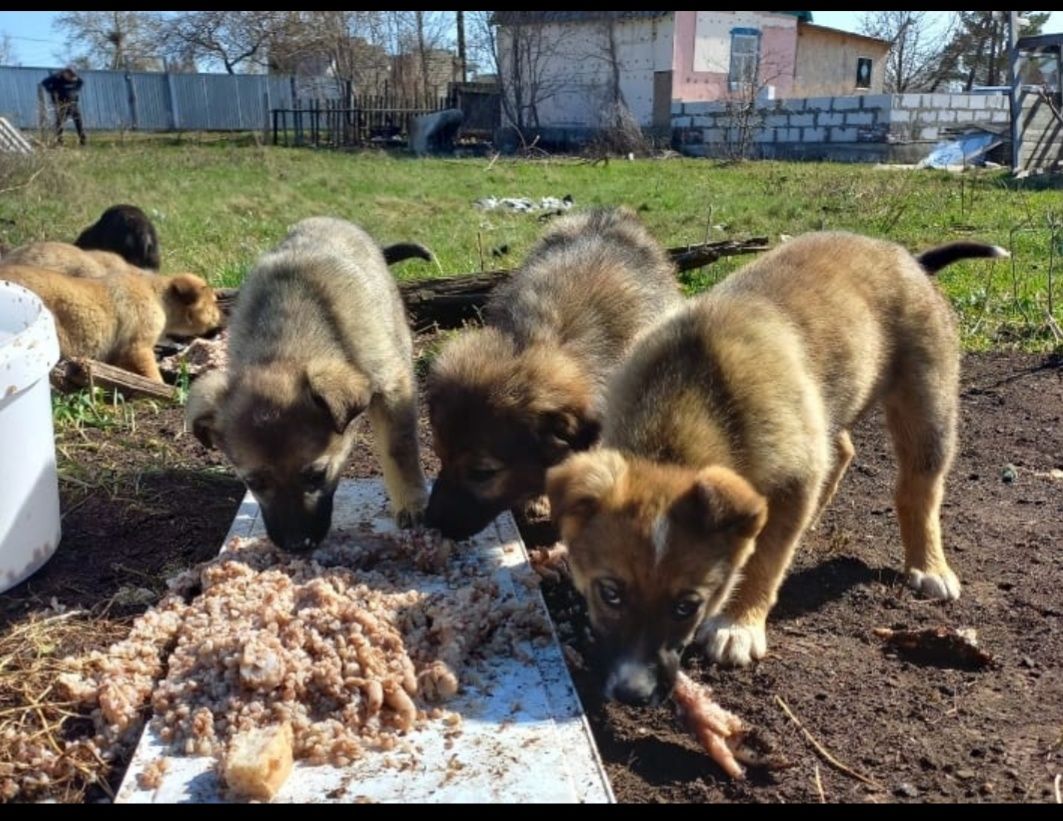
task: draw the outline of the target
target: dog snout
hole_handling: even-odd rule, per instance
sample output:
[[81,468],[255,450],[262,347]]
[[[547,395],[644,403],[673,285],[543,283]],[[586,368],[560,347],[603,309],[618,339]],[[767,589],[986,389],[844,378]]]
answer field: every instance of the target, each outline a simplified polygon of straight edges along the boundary
[[479,499],[460,485],[442,474],[433,485],[425,515],[425,527],[438,529],[444,537],[459,540],[470,538],[485,528],[500,511],[486,505]]
[[313,550],[324,540],[331,526],[332,500],[330,495],[309,510],[303,503],[267,507],[263,505],[262,510],[268,536],[278,547],[288,552],[298,553]]
[[646,663],[628,659],[620,662],[613,668],[606,682],[605,693],[606,698],[634,706],[652,706],[659,702],[659,693],[657,665],[653,663]]

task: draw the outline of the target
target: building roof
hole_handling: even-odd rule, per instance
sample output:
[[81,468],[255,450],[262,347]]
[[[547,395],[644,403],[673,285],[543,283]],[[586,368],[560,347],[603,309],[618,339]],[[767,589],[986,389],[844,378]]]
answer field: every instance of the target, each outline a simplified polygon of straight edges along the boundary
[[1063,33],[1047,33],[1049,34],[1034,35],[1018,38],[1017,44],[1017,48],[1021,50],[1060,49],[1063,45]]
[[887,47],[891,46],[890,41],[884,39],[856,33],[830,27],[810,23],[799,22],[799,28],[804,30],[809,29],[837,34],[849,38],[859,39],[874,42]]
[[492,24],[508,26],[526,24],[556,23],[573,22],[587,22],[609,18],[620,19],[651,18],[667,15],[669,11],[569,11],[545,10],[543,11],[495,11],[491,19]]
[[[495,11],[491,22],[500,25],[515,25],[531,23],[586,22],[613,17],[617,19],[650,18],[666,15],[668,11],[553,11]],[[812,23],[812,11],[779,11],[772,13],[796,16],[801,22]]]

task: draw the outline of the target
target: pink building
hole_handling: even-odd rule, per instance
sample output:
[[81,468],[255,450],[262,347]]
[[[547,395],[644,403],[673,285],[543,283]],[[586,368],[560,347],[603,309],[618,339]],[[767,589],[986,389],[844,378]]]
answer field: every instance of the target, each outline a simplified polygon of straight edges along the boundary
[[668,127],[673,103],[720,100],[739,94],[771,98],[853,95],[882,92],[883,64],[890,47],[887,42],[811,24],[811,12],[689,11],[526,11],[496,13],[498,46],[509,110],[520,116],[523,125],[570,128],[596,126],[618,95],[642,126]]

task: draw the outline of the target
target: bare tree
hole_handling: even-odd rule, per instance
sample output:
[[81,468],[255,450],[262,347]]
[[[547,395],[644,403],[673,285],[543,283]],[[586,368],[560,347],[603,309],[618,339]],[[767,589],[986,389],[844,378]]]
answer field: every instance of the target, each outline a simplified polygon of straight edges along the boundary
[[879,11],[865,14],[862,18],[860,27],[863,34],[888,41],[891,46],[885,65],[885,91],[892,92],[933,90],[942,83],[947,66],[943,65],[944,53],[955,29],[955,19],[952,15],[944,29],[938,26],[934,16],[937,12],[917,11]]
[[15,58],[15,50],[13,42],[9,34],[3,31],[0,35],[0,65],[7,66],[17,65]]
[[757,53],[756,58],[745,67],[744,74],[728,80],[729,90],[723,100],[725,117],[724,146],[725,158],[733,163],[752,158],[757,135],[765,126],[769,110],[766,98],[766,90],[781,79],[786,73],[775,60]]
[[168,57],[201,59],[218,63],[230,74],[235,74],[239,68],[261,67],[265,64],[267,46],[274,34],[282,27],[284,12],[260,11],[224,11],[191,11],[179,12],[161,23],[161,40]]
[[523,141],[527,129],[540,127],[539,108],[562,91],[570,80],[566,72],[558,70],[556,61],[565,54],[570,31],[569,27],[550,25],[550,12],[506,12],[496,18],[496,12],[474,12],[474,26],[479,43],[478,51],[484,55],[497,74],[501,95],[503,117],[508,124],[516,130]]
[[393,59],[392,86],[402,96],[433,96],[445,91],[446,84],[460,77],[460,70],[452,49],[453,20],[450,13],[434,11],[392,11],[382,13],[381,26],[375,41],[385,46]]
[[73,61],[82,65],[117,70],[150,69],[159,65],[158,35],[161,22],[160,14],[153,12],[129,11],[74,11],[59,13],[52,26],[65,33],[68,50],[82,49],[81,53],[73,55]]
[[307,12],[285,12],[268,44],[268,63],[271,71],[298,74],[329,74],[350,84],[353,93],[381,93],[389,79],[390,67],[386,49],[378,41],[382,33],[381,12],[369,11],[311,11]]

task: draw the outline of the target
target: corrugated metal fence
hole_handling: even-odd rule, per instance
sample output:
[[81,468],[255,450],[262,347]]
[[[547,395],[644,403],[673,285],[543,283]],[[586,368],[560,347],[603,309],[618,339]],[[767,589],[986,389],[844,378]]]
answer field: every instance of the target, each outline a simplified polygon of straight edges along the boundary
[[[182,74],[87,70],[81,73],[84,83],[80,96],[80,106],[85,128],[99,130],[135,129],[144,131],[205,130],[262,130],[267,126],[269,111],[274,108],[292,108],[294,101],[295,77],[281,75]],[[39,100],[48,98],[38,87],[51,70],[40,68],[0,67],[0,114],[21,129],[36,129],[43,124],[49,128],[54,115],[48,102],[42,110]],[[336,99],[342,96],[342,83],[330,78],[315,78],[315,96],[322,99]]]

